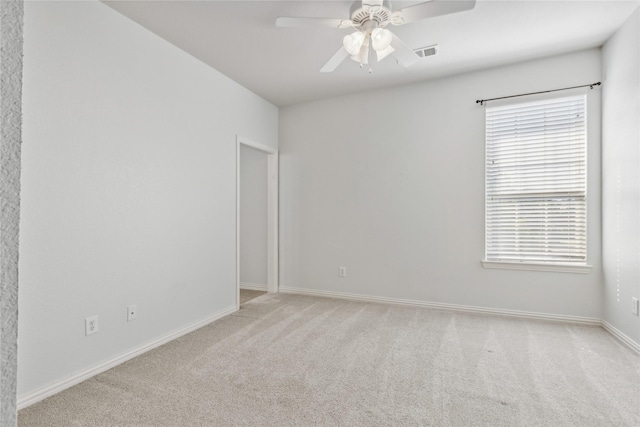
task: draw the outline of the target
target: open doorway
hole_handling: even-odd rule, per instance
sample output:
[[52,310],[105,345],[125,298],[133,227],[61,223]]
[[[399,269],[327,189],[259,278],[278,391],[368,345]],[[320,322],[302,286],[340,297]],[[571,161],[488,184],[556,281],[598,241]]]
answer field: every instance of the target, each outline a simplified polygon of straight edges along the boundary
[[241,288],[245,294],[264,291],[271,292],[278,292],[278,151],[238,136],[237,144],[236,241],[237,252],[236,257],[236,284],[237,294],[236,303],[238,310],[243,299],[251,298],[251,295],[240,295]]

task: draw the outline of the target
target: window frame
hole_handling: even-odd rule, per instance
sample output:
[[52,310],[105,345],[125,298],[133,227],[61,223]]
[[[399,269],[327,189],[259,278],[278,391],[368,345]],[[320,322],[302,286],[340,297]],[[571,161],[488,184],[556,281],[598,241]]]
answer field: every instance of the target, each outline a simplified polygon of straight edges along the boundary
[[559,99],[584,96],[584,129],[585,135],[584,148],[585,182],[584,193],[585,223],[584,227],[585,233],[585,258],[584,263],[580,262],[575,263],[558,261],[533,261],[524,259],[516,260],[495,260],[487,259],[488,230],[487,195],[487,151],[488,145],[487,130],[487,109],[485,109],[485,123],[484,178],[484,201],[485,217],[484,256],[481,263],[484,268],[491,269],[525,270],[532,271],[545,271],[571,273],[590,273],[592,267],[589,263],[588,248],[589,235],[588,214],[589,196],[588,181],[589,169],[588,165],[589,117],[589,98],[585,92],[581,91],[558,96],[545,96],[526,101],[510,101],[499,103],[488,108],[515,106],[526,104],[534,104],[544,102],[552,102]]

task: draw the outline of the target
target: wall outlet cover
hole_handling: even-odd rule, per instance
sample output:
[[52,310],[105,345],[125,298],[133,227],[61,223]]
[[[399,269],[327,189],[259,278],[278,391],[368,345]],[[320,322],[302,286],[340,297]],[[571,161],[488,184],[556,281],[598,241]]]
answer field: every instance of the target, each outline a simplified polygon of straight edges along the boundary
[[98,332],[98,317],[96,314],[95,316],[87,317],[85,320],[85,332],[86,336],[91,335]]

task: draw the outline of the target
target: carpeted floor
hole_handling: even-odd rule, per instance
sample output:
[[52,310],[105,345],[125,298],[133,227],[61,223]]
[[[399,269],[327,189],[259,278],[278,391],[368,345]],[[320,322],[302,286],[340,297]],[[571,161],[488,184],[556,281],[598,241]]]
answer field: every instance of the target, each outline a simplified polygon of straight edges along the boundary
[[294,295],[266,294],[244,304],[240,311],[82,383],[18,413],[21,426],[363,426],[640,426],[640,356],[623,346],[601,328],[548,322]]
[[251,290],[245,289],[240,289],[240,304],[243,304],[262,295],[266,294],[266,292],[262,291]]

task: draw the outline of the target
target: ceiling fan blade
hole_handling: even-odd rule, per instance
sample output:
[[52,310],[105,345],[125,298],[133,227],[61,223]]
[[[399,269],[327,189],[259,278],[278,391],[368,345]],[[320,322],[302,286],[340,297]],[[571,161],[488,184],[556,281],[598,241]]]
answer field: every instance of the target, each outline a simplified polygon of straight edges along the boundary
[[276,19],[276,27],[284,28],[301,27],[315,27],[338,28],[348,28],[353,27],[353,22],[347,19],[329,18],[312,18],[290,17],[280,17]]
[[377,59],[378,62],[380,62],[384,59],[389,55],[396,51],[395,50],[392,46],[388,46],[386,49],[378,51],[376,51]]
[[402,24],[418,21],[438,16],[465,11],[475,8],[476,0],[434,0],[407,7],[401,10],[400,9],[401,21]]
[[341,47],[327,62],[321,69],[320,72],[331,72],[335,70],[349,55],[349,54],[344,47]]
[[414,51],[409,47],[400,39],[394,34],[390,45],[395,51],[391,53],[398,61],[403,67],[407,68],[414,64],[417,61],[418,57]]

